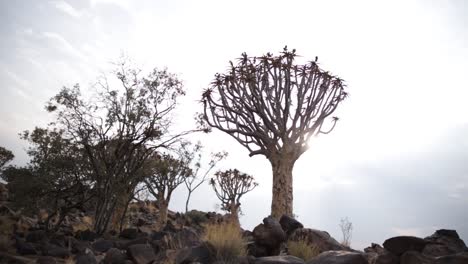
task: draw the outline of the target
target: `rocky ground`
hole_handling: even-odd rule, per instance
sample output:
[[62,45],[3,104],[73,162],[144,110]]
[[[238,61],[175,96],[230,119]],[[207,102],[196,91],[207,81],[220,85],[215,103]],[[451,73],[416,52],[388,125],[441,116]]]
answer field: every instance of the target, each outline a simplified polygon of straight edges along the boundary
[[[121,232],[108,232],[100,237],[91,231],[93,218],[83,212],[76,212],[66,219],[58,231],[46,232],[41,224],[41,215],[33,218],[22,215],[10,209],[6,200],[7,195],[2,194],[6,189],[0,185],[0,263],[76,263],[80,264],[91,263],[122,264],[175,263],[179,264],[200,263],[223,263],[216,260],[212,245],[202,239],[203,225],[226,222],[228,218],[220,214],[195,211],[184,214],[170,212],[168,224],[162,229],[154,226],[159,213],[153,202],[141,202],[132,204],[129,210],[128,227]],[[230,263],[261,264],[290,263],[299,264],[468,264],[468,249],[455,230],[437,230],[433,235],[423,238],[404,236],[394,237],[386,240],[383,245],[373,244],[362,252],[343,246],[326,232],[303,227],[301,223],[292,218],[284,216],[279,221],[268,217],[251,231],[244,230],[243,234],[248,251],[248,256],[241,257]],[[307,261],[290,255],[286,241],[304,241],[309,245],[313,245],[318,255]]]

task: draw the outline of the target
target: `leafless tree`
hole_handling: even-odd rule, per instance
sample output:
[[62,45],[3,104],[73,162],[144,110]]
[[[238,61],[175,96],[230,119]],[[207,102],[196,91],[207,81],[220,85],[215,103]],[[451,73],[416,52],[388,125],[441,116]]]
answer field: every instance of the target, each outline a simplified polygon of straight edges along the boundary
[[343,238],[341,244],[345,246],[350,247],[351,243],[352,233],[353,229],[353,225],[352,224],[347,217],[340,219],[340,225],[339,225],[342,232]]
[[177,159],[167,154],[161,156],[157,155],[153,157],[150,170],[150,174],[145,180],[147,188],[150,194],[156,198],[156,202],[159,212],[158,224],[161,227],[165,226],[167,219],[168,207],[173,191],[181,184],[185,181],[187,177],[191,177],[192,171],[190,168],[186,159]]
[[154,70],[147,75],[143,75],[142,71],[130,65],[128,61],[124,59],[121,63],[116,64],[115,79],[109,79],[104,75],[96,84],[96,94],[86,99],[81,93],[79,85],[69,88],[64,87],[57,95],[50,100],[47,110],[58,113],[56,125],[61,127],[69,139],[82,147],[93,171],[91,180],[97,196],[95,212],[95,231],[100,234],[106,231],[114,213],[126,211],[116,208],[127,203],[129,197],[133,196],[134,189],[142,179],[138,178],[143,174],[138,172],[146,161],[157,149],[169,147],[190,131],[173,134],[169,131],[172,123],[172,114],[177,104],[177,98],[185,94],[180,80],[174,75],[165,70]]
[[211,86],[203,92],[202,99],[204,106],[203,121],[207,126],[216,128],[228,134],[249,150],[250,156],[263,155],[271,162],[273,174],[273,193],[271,210],[274,217],[279,218],[282,214],[293,215],[293,207],[292,172],[295,162],[308,148],[308,143],[310,138],[319,134],[328,134],[334,128],[338,118],[331,116],[341,102],[346,98],[347,94],[344,90],[343,80],[319,68],[318,63],[314,61],[301,65],[295,64],[296,50],[290,51],[285,47],[284,51],[276,57],[269,53],[260,57],[249,57],[244,53],[235,65],[232,61],[226,74],[216,74]]
[[202,167],[202,162],[203,154],[202,156],[203,147],[199,141],[192,149],[185,149],[186,154],[189,158],[190,164],[192,168],[193,173],[191,177],[186,177],[184,182],[187,189],[188,193],[185,206],[185,212],[187,213],[192,193],[198,188],[206,181],[209,174],[215,167],[219,161],[225,159],[228,154],[226,151],[221,152],[211,153],[211,158],[208,163],[206,167]]
[[221,209],[230,213],[233,221],[238,224],[240,220],[238,219],[240,207],[241,206],[240,199],[243,195],[249,192],[259,185],[255,181],[253,177],[247,174],[241,172],[236,169],[232,170],[220,171],[216,172],[214,177],[210,180],[210,184],[213,188],[218,198],[221,202]]

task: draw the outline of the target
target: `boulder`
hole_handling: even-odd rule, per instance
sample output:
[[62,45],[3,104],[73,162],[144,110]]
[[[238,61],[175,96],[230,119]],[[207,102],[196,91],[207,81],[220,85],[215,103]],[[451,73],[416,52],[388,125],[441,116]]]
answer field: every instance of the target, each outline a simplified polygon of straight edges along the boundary
[[92,244],[92,248],[95,252],[99,252],[103,253],[106,252],[110,249],[114,247],[114,242],[109,240],[101,239],[100,239],[96,241]]
[[458,234],[455,230],[451,230],[441,229],[442,230],[437,230],[434,234],[424,239],[427,243],[427,244],[422,251],[423,254],[430,256],[436,257],[455,254],[468,250],[463,240],[461,240]]
[[256,259],[252,262],[250,263],[257,264],[305,264],[304,260],[301,259],[297,257],[288,255],[284,255],[286,256],[275,256],[261,257]]
[[35,263],[38,264],[58,264],[57,260],[53,257],[49,256],[42,256],[38,258]]
[[120,235],[121,238],[130,239],[136,239],[138,236],[138,229],[134,228],[128,228],[121,231]]
[[153,249],[153,248],[146,244],[135,244],[137,245],[132,245],[128,247],[127,253],[130,258],[137,264],[146,264],[150,263],[157,258]]
[[43,230],[34,230],[36,231],[31,231],[27,233],[26,237],[26,241],[28,242],[35,243],[42,243],[48,240],[46,232]]
[[407,251],[401,255],[400,260],[400,264],[435,264],[435,259],[429,256],[424,255],[417,251],[416,251],[410,250],[412,251]]
[[124,264],[126,260],[126,257],[119,249],[115,248],[110,248],[106,253],[106,255],[103,261],[103,264]]
[[332,237],[330,236],[328,232],[318,230],[314,229],[304,228],[299,228],[292,233],[289,239],[293,241],[299,241],[303,240],[309,244],[317,247],[320,253],[322,252],[334,250],[349,250]]
[[438,264],[467,264],[468,262],[468,252],[461,252],[463,253],[454,254],[445,256],[437,257],[435,263]]
[[16,250],[17,254],[22,255],[36,255],[37,253],[36,249],[33,243],[27,242],[26,242],[22,239],[17,238],[16,241]]
[[8,254],[4,252],[0,252],[0,263],[17,264],[30,264],[31,262],[31,260],[27,258],[19,256],[15,256]]
[[207,243],[202,243],[201,245],[194,247],[188,248],[184,248],[177,253],[175,261],[176,264],[190,264],[196,262],[205,263],[207,264],[212,263],[216,260],[214,254],[215,250],[211,244]]
[[44,256],[49,256],[61,258],[66,258],[70,257],[71,253],[67,248],[62,247],[47,243],[43,246],[43,250],[42,252]]
[[255,227],[253,231],[253,237],[256,244],[265,248],[268,256],[278,255],[280,252],[280,247],[282,243],[286,241],[286,234],[283,230],[279,222],[275,219],[271,217],[263,218],[263,223]]
[[98,239],[98,235],[94,232],[88,229],[87,229],[83,231],[78,231],[76,235],[76,238],[80,240],[87,241],[94,241],[97,237]]
[[355,252],[344,251],[340,250],[342,251],[331,251],[323,252],[313,259],[307,262],[307,264],[368,264],[367,260],[363,255],[363,254]]
[[384,248],[391,252],[392,253],[398,256],[400,256],[407,251],[415,251],[420,252],[423,250],[427,243],[426,241],[420,238],[412,236],[397,236],[386,240],[383,244]]
[[379,245],[372,242],[371,246],[364,249],[365,254],[364,254],[367,259],[369,264],[398,264],[399,262],[399,257],[398,257],[390,252]]
[[295,219],[287,215],[283,215],[280,219],[280,221],[279,221],[282,228],[287,235],[289,237],[295,230],[299,228],[303,228],[303,224],[298,221]]
[[91,250],[87,249],[84,253],[81,253],[75,256],[75,264],[98,264],[98,262]]

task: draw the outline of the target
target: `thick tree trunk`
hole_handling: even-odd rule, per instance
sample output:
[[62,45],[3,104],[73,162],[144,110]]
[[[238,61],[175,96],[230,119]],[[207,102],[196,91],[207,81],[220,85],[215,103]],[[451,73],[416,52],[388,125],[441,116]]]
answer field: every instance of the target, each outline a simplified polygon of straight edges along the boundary
[[270,159],[270,161],[272,166],[273,178],[272,195],[271,214],[274,218],[278,219],[284,214],[289,216],[293,216],[293,186],[292,171],[295,163],[295,159],[291,158],[282,158],[278,157],[280,158]]
[[239,205],[234,204],[230,206],[230,220],[232,224],[236,224],[235,225],[240,227],[239,216]]
[[157,201],[157,204],[159,211],[158,225],[161,229],[164,228],[167,222],[168,212],[168,202],[164,201]]

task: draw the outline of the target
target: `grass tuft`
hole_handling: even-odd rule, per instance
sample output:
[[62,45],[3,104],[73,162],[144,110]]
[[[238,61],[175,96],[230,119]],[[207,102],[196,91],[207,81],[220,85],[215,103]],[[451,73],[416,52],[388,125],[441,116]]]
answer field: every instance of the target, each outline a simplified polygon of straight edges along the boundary
[[214,247],[216,260],[221,261],[227,263],[235,263],[238,257],[247,256],[246,242],[242,236],[240,228],[236,224],[232,223],[223,223],[221,224],[210,224],[205,226],[205,232],[203,240],[210,243]]
[[311,244],[304,240],[300,240],[298,241],[287,241],[288,253],[291,255],[295,256],[304,260],[304,261],[308,261],[319,255],[320,251],[317,245]]

